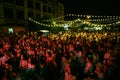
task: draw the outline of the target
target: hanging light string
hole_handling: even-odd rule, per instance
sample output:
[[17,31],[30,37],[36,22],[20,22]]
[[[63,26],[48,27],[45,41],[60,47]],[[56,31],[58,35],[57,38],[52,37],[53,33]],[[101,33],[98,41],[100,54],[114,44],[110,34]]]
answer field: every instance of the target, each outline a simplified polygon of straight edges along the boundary
[[63,16],[62,16],[51,19],[45,20],[42,21],[46,21],[57,20],[67,17],[74,17],[82,19],[82,18],[86,19],[90,18],[91,21],[115,21],[120,20],[120,16],[105,16],[91,15],[86,15],[72,14],[68,14]]
[[120,19],[120,16],[104,16],[92,15],[84,15],[72,14],[69,14],[65,15],[70,17],[71,16],[77,17],[81,18],[79,17],[86,18],[89,16],[91,17],[89,18],[105,18],[109,20],[111,20],[112,18],[112,20],[116,19]]
[[[70,14],[66,15],[67,16],[72,16],[83,17],[87,19],[81,19],[79,18],[75,20],[69,21],[63,21],[63,23],[61,24],[57,24],[56,21],[53,22],[55,23],[51,24],[47,24],[40,22],[37,21],[31,18],[29,18],[29,20],[35,23],[40,25],[45,26],[52,27],[50,26],[55,27],[62,27],[66,24],[70,27],[72,25],[78,22],[82,22],[79,24],[85,24],[89,26],[94,26],[95,27],[100,26],[103,27],[110,26],[114,25],[112,26],[119,25],[120,24],[120,20],[117,19],[120,19],[120,17],[119,16],[115,17],[117,16],[95,16],[91,15],[93,16],[87,15],[81,15]],[[100,24],[96,23],[96,24],[91,22],[91,21],[96,22],[100,21],[99,22],[101,21],[102,22],[108,21],[112,23],[105,24],[102,24],[98,23]],[[102,17],[105,17],[105,19],[91,19],[96,17],[98,18]],[[52,20],[55,20],[65,17],[65,16],[61,16],[63,17],[59,17]],[[46,20],[49,21],[51,20]]]

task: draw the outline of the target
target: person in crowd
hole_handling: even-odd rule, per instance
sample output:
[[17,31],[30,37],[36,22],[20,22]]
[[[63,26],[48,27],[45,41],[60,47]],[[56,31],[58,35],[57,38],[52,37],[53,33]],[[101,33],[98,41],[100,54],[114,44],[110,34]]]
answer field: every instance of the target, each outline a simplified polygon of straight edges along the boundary
[[72,66],[71,68],[69,64],[68,63],[65,67],[65,72],[64,76],[65,74],[64,80],[77,80],[76,77],[72,72]]
[[93,59],[91,54],[85,53],[89,55],[87,56],[86,57],[86,61],[84,69],[84,77],[88,77],[89,74],[95,71],[93,71],[94,67],[92,61]]
[[50,35],[46,36],[41,36],[36,33],[31,32],[27,33],[7,34],[0,33],[0,80],[15,80],[19,79],[26,80],[32,80],[34,79],[41,80],[85,80],[83,79],[92,80],[115,80],[119,80],[120,72],[120,68],[119,70],[120,64],[120,32],[108,32],[110,31],[105,32],[103,31],[99,32],[75,31],[77,32],[73,31],[68,30],[68,31],[61,32],[56,34],[51,33]]
[[98,80],[104,80],[104,77],[103,66],[99,61],[96,65],[95,72],[98,77]]
[[28,67],[28,60],[26,55],[24,54],[22,54],[20,58],[20,62],[19,65],[22,72],[23,70],[23,74],[25,71]]

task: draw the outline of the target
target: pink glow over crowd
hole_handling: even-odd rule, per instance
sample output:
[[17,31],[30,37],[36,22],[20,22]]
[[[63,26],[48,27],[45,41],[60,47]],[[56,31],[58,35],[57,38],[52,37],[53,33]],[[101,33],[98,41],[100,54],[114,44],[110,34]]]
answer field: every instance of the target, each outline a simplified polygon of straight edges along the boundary
[[31,32],[27,33],[5,34],[1,33],[0,38],[0,80],[19,80],[17,79],[24,80],[120,80],[119,75],[120,77],[120,32],[77,32],[67,31],[65,32],[60,32],[57,34],[51,34],[48,36],[42,36],[36,33]]

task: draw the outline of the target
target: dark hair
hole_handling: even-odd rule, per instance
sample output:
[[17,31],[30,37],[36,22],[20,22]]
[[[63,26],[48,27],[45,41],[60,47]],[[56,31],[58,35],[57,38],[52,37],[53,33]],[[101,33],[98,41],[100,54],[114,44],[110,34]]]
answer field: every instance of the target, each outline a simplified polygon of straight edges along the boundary
[[92,55],[88,54],[90,55],[87,55],[88,60],[91,62],[93,61],[93,59]]
[[28,56],[25,54],[23,54],[24,59],[27,60],[28,60]]
[[35,64],[35,59],[31,58],[31,64]]
[[88,78],[89,77],[96,80],[98,77],[96,73],[92,72],[93,73],[88,74]]

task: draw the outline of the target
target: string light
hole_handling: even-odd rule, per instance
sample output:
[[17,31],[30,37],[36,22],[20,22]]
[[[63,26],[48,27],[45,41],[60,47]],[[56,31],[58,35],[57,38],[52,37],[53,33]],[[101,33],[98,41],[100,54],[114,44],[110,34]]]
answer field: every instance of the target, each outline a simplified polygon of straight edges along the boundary
[[[115,20],[117,21],[116,22],[107,24],[98,24],[92,23],[86,20],[81,20],[79,17],[78,19],[71,21],[66,24],[70,27],[72,27],[70,26],[77,23],[78,22],[82,22],[79,24],[85,24],[89,26],[100,27],[104,27],[109,26],[107,27],[114,25],[112,26],[119,25],[120,23],[120,21]],[[31,18],[29,18],[29,20],[35,23],[40,25],[45,26],[52,27],[50,26],[57,27],[64,27],[65,23],[65,22],[62,24],[58,24],[55,22],[54,21],[52,25],[50,24],[41,23]],[[89,20],[92,21],[103,21],[103,19],[97,19],[95,20]],[[85,16],[89,18],[91,18],[91,16],[86,15],[88,16],[84,15]],[[104,21],[109,21],[106,19],[104,19]],[[113,19],[115,17],[114,15]],[[103,16],[98,16],[101,17]],[[69,13],[69,15],[70,15],[70,14]],[[72,15],[73,17],[73,14]],[[93,15],[92,16],[93,18]],[[94,15],[94,17],[95,17],[95,16]],[[105,16],[104,15],[104,17],[105,17]],[[107,17],[108,17],[108,16],[107,15]],[[110,15],[110,17],[111,17],[111,16]]]

